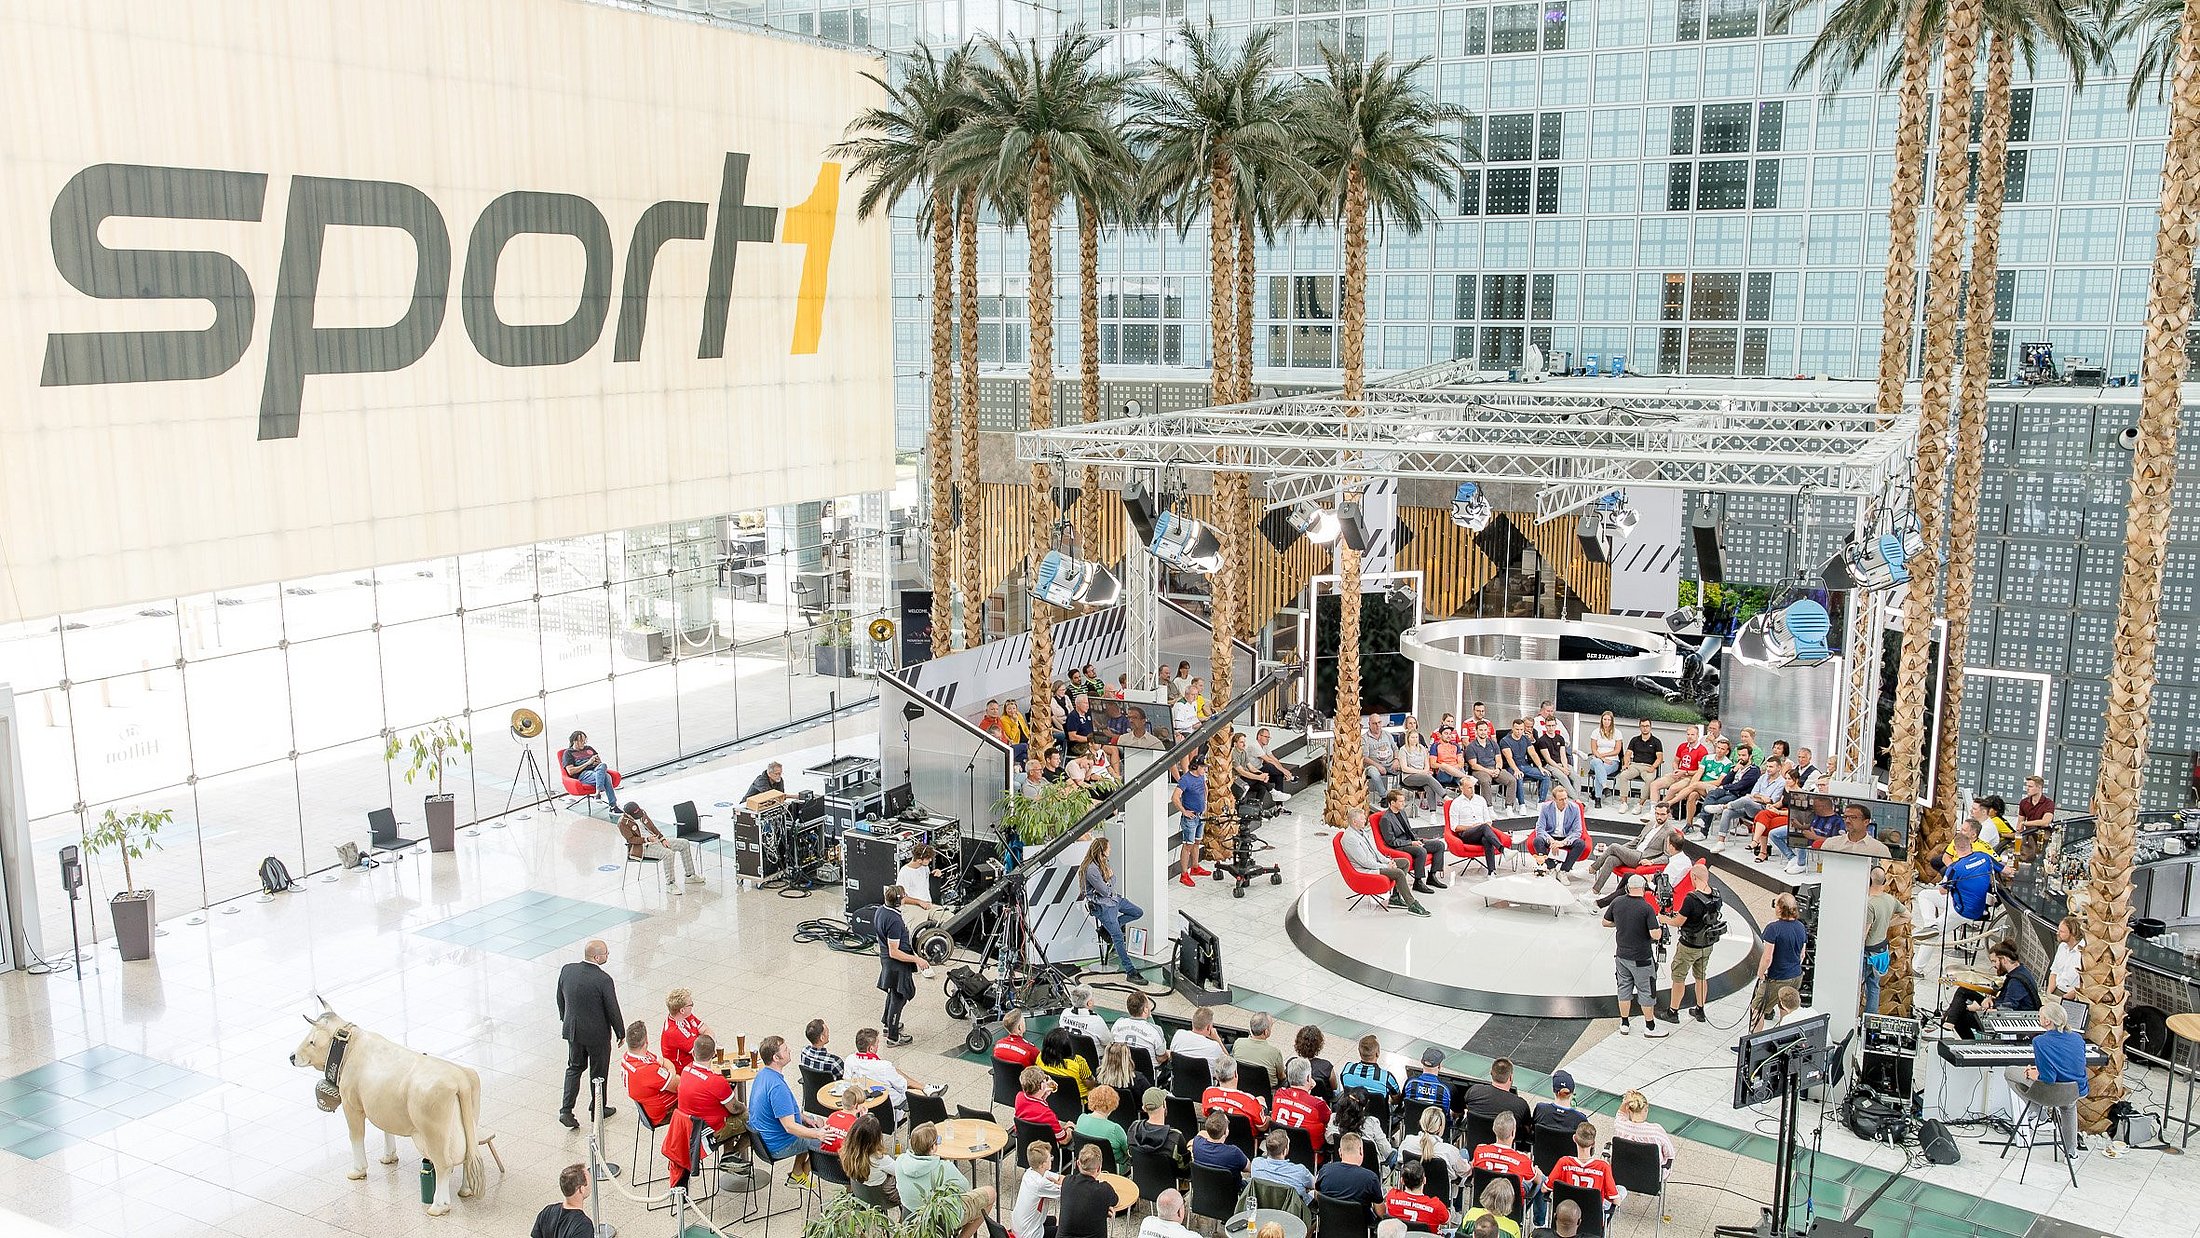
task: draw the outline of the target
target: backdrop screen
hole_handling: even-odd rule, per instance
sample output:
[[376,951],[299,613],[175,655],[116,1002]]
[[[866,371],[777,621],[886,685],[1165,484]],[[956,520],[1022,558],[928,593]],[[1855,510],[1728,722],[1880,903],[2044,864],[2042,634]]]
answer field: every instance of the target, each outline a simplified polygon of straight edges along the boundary
[[[1361,675],[1360,708],[1362,713],[1401,713],[1411,709],[1415,665],[1400,653],[1400,634],[1418,621],[1414,604],[1392,604],[1379,591],[1363,594],[1361,601]],[[1335,712],[1342,599],[1332,594],[1318,597],[1315,647],[1313,661],[1315,707],[1326,716]]]

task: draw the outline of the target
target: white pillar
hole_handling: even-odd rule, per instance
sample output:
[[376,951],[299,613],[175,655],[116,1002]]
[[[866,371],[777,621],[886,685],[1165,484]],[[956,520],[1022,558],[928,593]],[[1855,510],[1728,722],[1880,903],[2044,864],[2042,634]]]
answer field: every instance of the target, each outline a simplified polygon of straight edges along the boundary
[[1857,1025],[1870,872],[1876,860],[1869,855],[1821,850],[1806,853],[1818,859],[1822,872],[1814,945],[1816,970],[1810,1012],[1829,1016],[1828,1044],[1837,1044]]
[[[1145,917],[1126,928],[1126,936],[1138,938],[1132,942],[1133,953],[1146,962],[1162,961],[1167,955],[1167,938],[1175,931],[1169,868],[1177,852],[1169,818],[1173,786],[1164,776],[1138,794],[1109,829],[1118,831],[1116,851],[1120,858],[1118,878],[1120,892],[1146,912]],[[1161,754],[1151,750],[1124,748],[1125,778],[1159,761]]]

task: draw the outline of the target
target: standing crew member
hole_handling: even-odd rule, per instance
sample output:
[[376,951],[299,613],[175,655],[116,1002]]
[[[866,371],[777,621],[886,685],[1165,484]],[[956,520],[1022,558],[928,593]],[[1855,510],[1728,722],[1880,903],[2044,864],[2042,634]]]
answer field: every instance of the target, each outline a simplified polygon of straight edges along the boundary
[[916,994],[915,974],[922,961],[914,954],[910,931],[900,911],[905,895],[899,884],[887,887],[882,905],[874,912],[872,928],[879,945],[881,964],[877,987],[886,994],[882,1023],[888,1043],[897,1047],[911,1043],[912,1038],[903,1032],[901,1019],[903,1008]]

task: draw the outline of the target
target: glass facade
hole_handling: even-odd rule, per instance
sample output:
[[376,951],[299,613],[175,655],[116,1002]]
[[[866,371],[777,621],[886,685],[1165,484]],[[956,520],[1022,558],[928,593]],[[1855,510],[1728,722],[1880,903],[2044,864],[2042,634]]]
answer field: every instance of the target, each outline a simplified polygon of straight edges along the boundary
[[[871,679],[834,673],[848,648],[870,657],[863,627],[884,609],[887,571],[904,554],[883,494],[674,523],[264,585],[0,627],[0,680],[15,690],[33,844],[45,856],[110,810],[173,809],[161,850],[131,865],[137,885],[155,888],[166,916],[253,891],[259,860],[273,854],[297,873],[328,866],[336,843],[365,840],[365,813],[390,806],[421,835],[419,798],[435,788],[406,782],[407,762],[385,762],[384,742],[446,717],[469,729],[474,751],[445,776],[463,824],[532,798],[509,717],[521,706],[542,714],[549,732],[531,745],[553,792],[559,788],[553,754],[579,729],[615,769],[633,772],[758,735],[876,695]],[[48,932],[66,933],[67,901],[48,862],[35,865]],[[121,865],[110,855],[89,866],[94,904],[121,887]]]

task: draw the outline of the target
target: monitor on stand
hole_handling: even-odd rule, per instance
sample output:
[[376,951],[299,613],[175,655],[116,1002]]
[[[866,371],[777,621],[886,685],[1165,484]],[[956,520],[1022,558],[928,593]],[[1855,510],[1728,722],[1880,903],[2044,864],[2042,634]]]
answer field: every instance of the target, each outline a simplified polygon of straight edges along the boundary
[[1178,992],[1197,1005],[1229,1004],[1234,997],[1225,980],[1220,938],[1186,913],[1178,912],[1184,923],[1184,931],[1174,942],[1174,986]]

